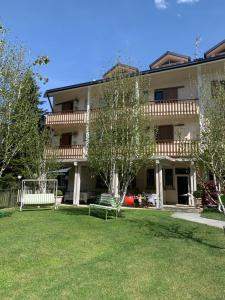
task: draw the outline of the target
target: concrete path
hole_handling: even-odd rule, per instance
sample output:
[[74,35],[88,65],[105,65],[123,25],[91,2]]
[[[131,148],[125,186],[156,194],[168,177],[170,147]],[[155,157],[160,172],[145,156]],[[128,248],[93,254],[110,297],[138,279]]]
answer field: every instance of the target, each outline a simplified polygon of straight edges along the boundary
[[185,220],[194,222],[204,224],[206,225],[215,227],[223,229],[223,228],[225,225],[225,221],[222,221],[205,218],[202,218],[199,213],[191,213],[181,212],[177,212],[173,214],[172,217],[180,219],[184,219]]

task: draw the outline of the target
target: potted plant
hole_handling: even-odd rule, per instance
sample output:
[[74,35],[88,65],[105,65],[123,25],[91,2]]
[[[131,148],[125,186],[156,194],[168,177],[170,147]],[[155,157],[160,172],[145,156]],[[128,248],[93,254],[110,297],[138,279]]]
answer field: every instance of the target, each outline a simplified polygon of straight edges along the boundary
[[197,189],[197,190],[193,192],[194,199],[195,205],[196,207],[200,207],[202,204],[202,191],[199,189]]
[[57,203],[57,204],[61,204],[63,200],[63,192],[61,190],[57,190],[57,201],[56,199]]

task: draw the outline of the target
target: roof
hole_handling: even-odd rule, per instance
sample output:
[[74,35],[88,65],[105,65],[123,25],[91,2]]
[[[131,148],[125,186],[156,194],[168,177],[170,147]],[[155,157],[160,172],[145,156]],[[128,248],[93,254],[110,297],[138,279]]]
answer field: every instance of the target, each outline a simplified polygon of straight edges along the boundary
[[[188,63],[176,64],[158,68],[156,69],[152,69],[138,72],[140,76],[141,75],[151,74],[163,72],[176,69],[184,68],[197,65],[206,63],[220,60],[225,59],[225,55],[219,55],[221,56],[206,58],[202,58],[191,61],[186,62]],[[50,96],[50,94],[63,91],[68,90],[89,86],[100,84],[106,82],[111,79],[106,78],[108,79],[101,79],[93,81],[76,84],[57,88],[46,90],[44,97]],[[130,76],[135,76],[135,74],[131,74]]]
[[119,67],[122,68],[132,70],[133,72],[137,72],[139,71],[138,68],[124,64],[120,63],[118,63],[115,65],[109,70],[105,73],[104,72],[103,78],[107,77],[106,76],[117,68]]
[[188,61],[191,61],[191,57],[189,56],[184,55],[169,51],[166,52],[150,64],[149,67],[152,68],[152,66],[153,66],[158,62],[168,55],[175,56],[175,57],[184,59]]
[[208,54],[214,50],[219,47],[223,44],[225,44],[225,40],[223,40],[217,44],[204,53],[204,57],[206,58]]

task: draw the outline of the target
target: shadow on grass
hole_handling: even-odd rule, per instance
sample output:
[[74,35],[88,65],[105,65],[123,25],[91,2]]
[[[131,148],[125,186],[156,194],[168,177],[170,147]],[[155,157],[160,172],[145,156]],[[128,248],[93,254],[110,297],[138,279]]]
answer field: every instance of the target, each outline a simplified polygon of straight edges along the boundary
[[[89,207],[60,207],[58,211],[58,212],[69,215],[82,215],[89,216]],[[105,210],[101,209],[92,209],[91,212],[91,216],[89,217],[94,217],[105,220],[106,213]],[[109,211],[108,214],[108,220],[113,219],[115,219],[115,212],[111,211]],[[124,218],[124,214],[120,213],[119,218]]]
[[147,220],[129,220],[129,222],[134,223],[136,223],[139,228],[145,228],[143,233],[147,235],[151,234],[156,237],[158,237],[166,239],[174,239],[189,240],[206,246],[212,248],[218,249],[225,250],[225,248],[207,241],[207,240],[196,236],[196,233],[198,229],[197,227],[190,229],[185,228],[178,224],[169,223],[167,224],[163,224],[163,221],[159,223],[160,222],[155,222]]
[[26,207],[21,210],[23,211],[20,211],[19,207],[18,210],[20,212],[27,212],[32,211],[34,212],[47,211],[45,210],[50,211],[55,211],[54,207]]

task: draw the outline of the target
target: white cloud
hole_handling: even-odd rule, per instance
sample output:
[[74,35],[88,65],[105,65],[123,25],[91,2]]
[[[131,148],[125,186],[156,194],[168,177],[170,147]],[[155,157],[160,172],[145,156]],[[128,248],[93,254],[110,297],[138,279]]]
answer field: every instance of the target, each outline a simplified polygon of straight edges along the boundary
[[180,4],[193,4],[199,2],[199,0],[177,0],[177,3]]
[[[156,7],[156,8],[161,9],[167,9],[168,7],[168,2],[165,0],[154,0]],[[179,1],[181,0],[177,0]]]

